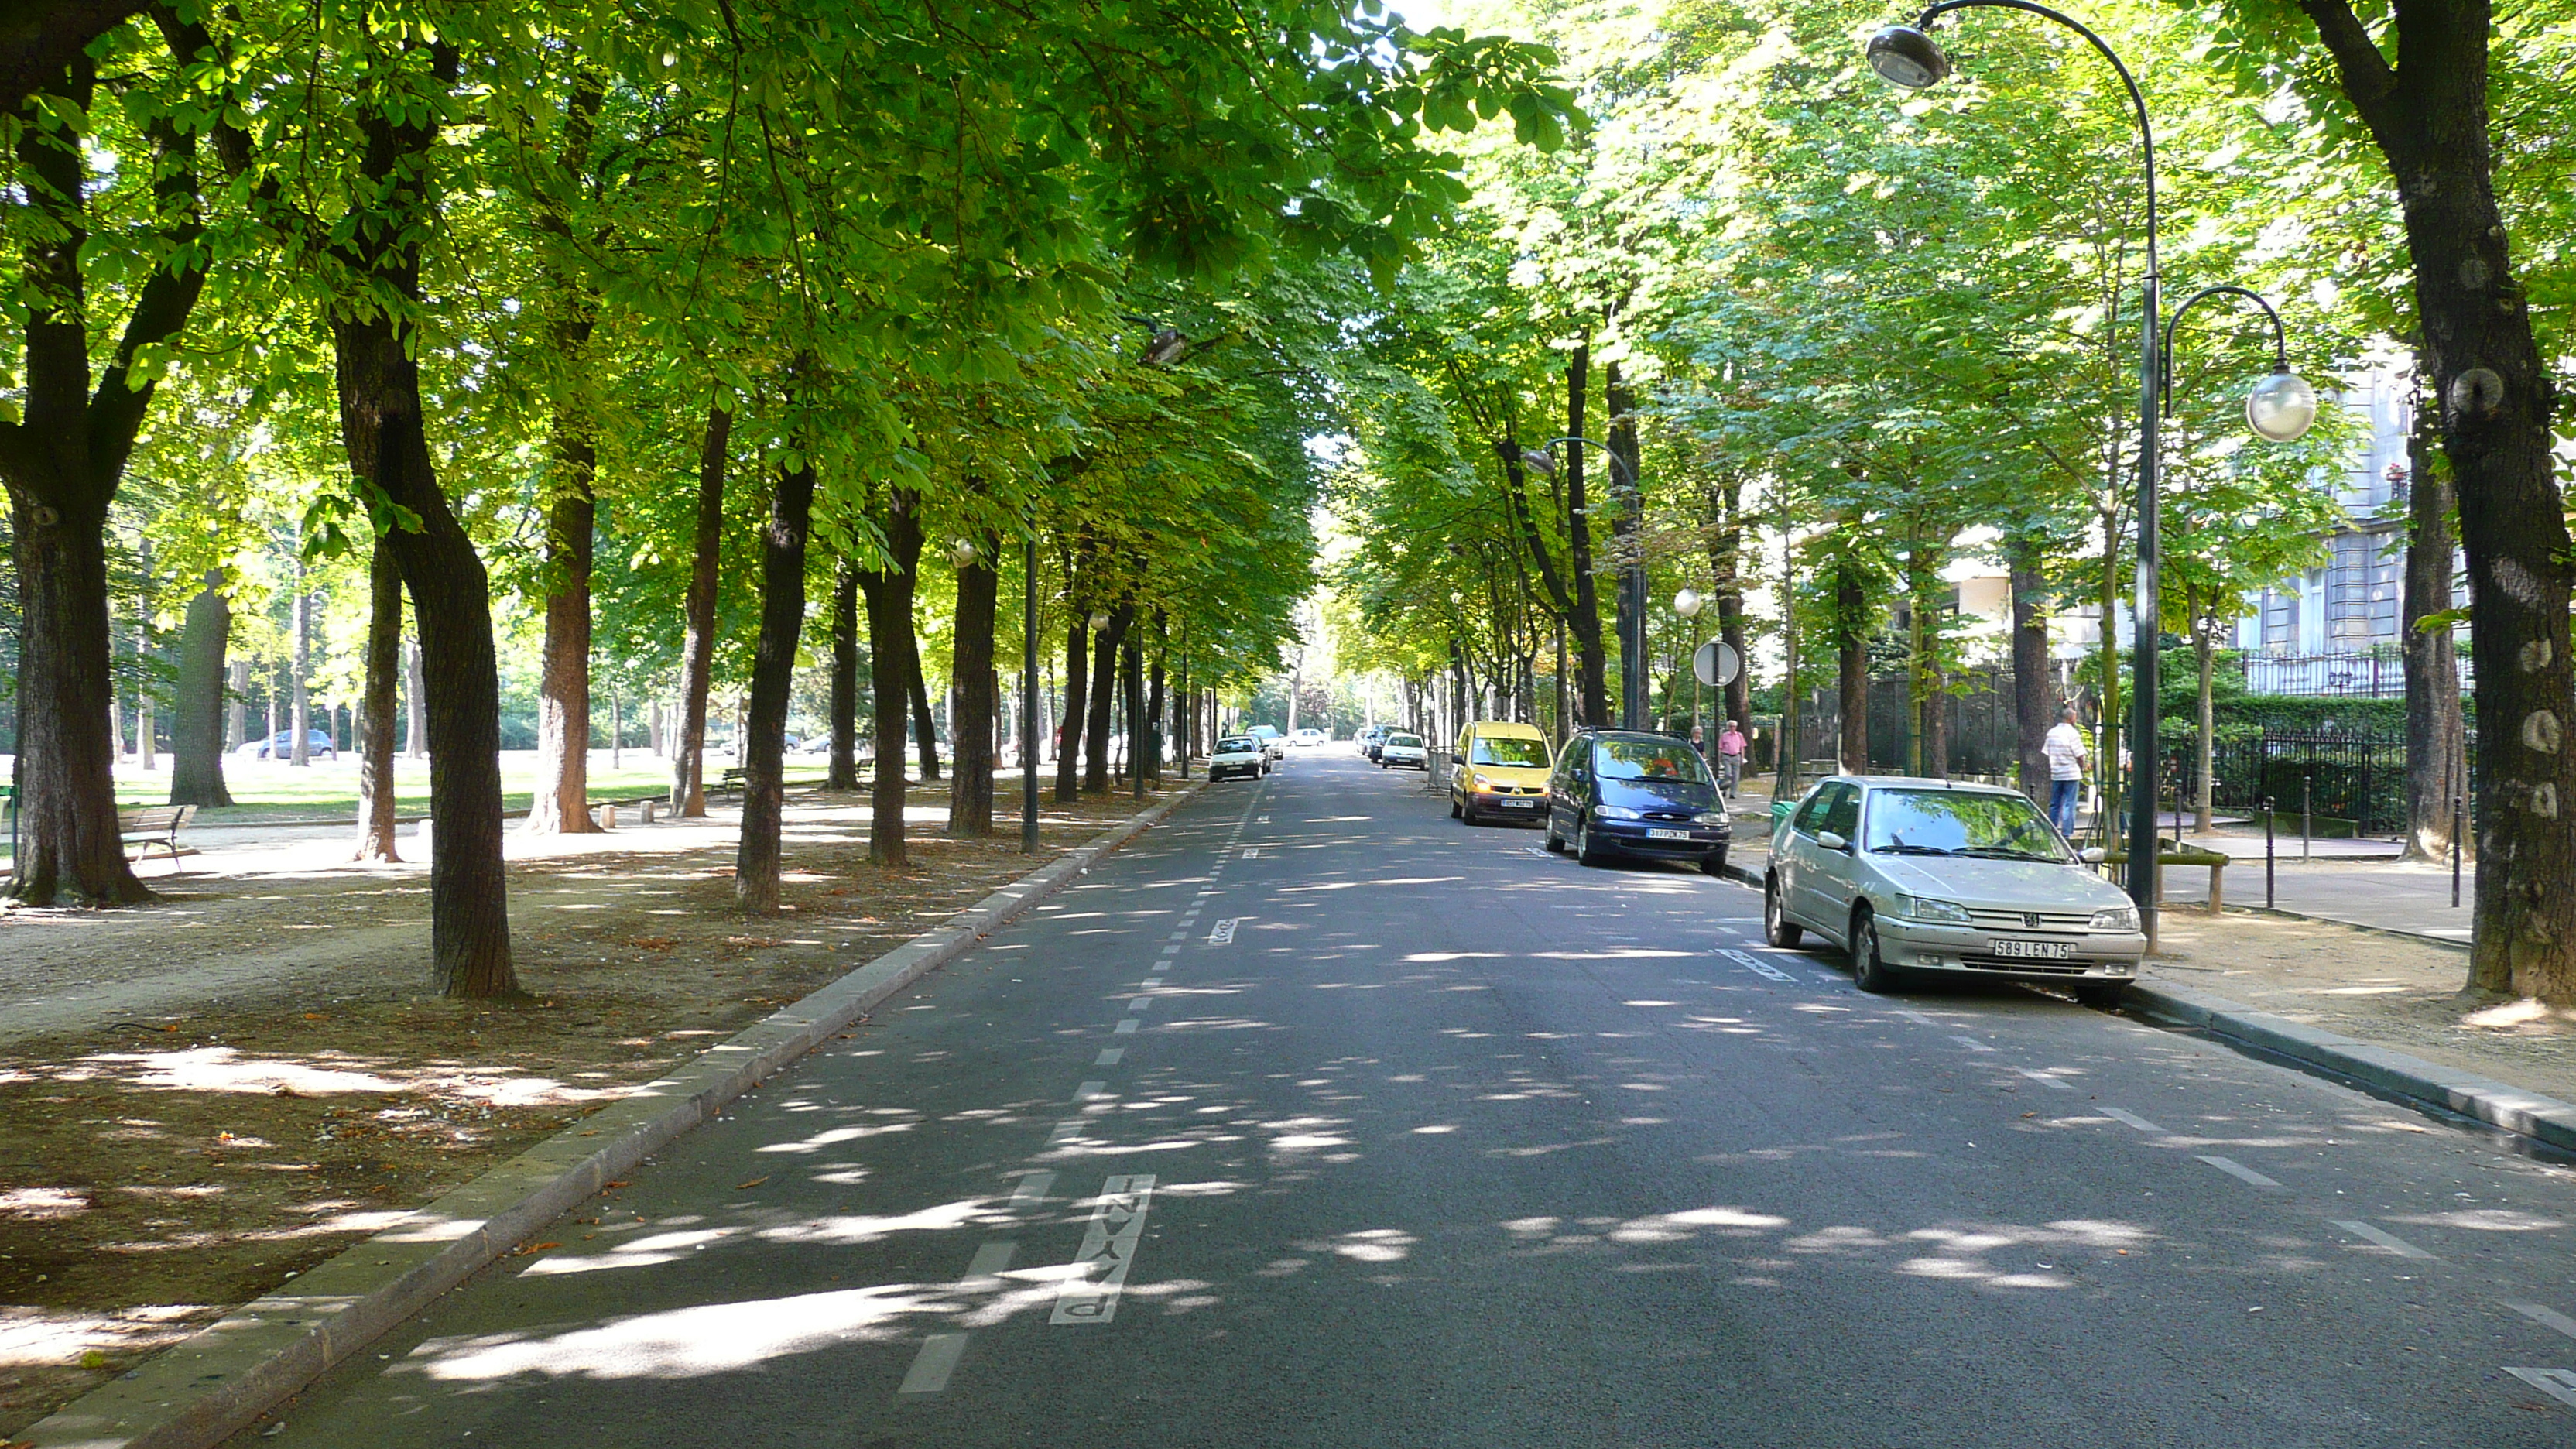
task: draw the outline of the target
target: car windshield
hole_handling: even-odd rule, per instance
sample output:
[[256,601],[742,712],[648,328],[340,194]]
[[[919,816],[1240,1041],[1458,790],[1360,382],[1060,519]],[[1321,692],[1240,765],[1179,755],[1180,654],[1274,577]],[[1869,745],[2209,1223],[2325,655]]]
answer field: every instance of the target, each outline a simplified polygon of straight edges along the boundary
[[1474,765],[1515,766],[1543,768],[1549,764],[1546,747],[1542,740],[1519,737],[1494,737],[1480,736],[1475,739],[1469,761]]
[[1889,789],[1869,792],[1864,848],[1873,853],[1960,856],[1994,859],[2028,859],[2064,863],[2070,859],[2063,842],[2037,809],[2023,795],[1973,791]]
[[1699,755],[1684,742],[1613,738],[1596,741],[1594,756],[1596,773],[1603,780],[1702,783],[1711,783],[1711,776]]
[[1236,753],[1253,751],[1259,749],[1259,742],[1253,737],[1246,736],[1221,739],[1216,748],[1218,753]]
[[1386,743],[1393,746],[1417,747],[1422,743],[1419,737],[1411,734],[1396,734],[1389,737]]

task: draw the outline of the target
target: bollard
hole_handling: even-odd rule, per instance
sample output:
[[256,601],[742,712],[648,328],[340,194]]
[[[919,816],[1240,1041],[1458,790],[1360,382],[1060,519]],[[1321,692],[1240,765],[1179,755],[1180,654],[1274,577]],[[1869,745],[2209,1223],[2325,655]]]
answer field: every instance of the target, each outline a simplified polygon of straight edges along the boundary
[[2462,838],[2465,832],[2465,802],[2463,793],[2455,792],[2450,848],[2451,864],[2451,908],[2458,908],[2461,901],[2461,884]]
[[2262,800],[2266,833],[2266,911],[2275,909],[2275,858],[2274,839],[2275,803],[2273,797],[2265,796]]
[[657,811],[657,800],[647,799],[640,802],[641,822],[648,825],[655,823]]
[[2302,861],[2310,860],[2312,836],[2312,797],[2313,773],[2312,769],[2303,775],[2302,808]]
[[599,827],[604,831],[614,831],[617,827],[617,806],[615,802],[602,803],[598,810]]

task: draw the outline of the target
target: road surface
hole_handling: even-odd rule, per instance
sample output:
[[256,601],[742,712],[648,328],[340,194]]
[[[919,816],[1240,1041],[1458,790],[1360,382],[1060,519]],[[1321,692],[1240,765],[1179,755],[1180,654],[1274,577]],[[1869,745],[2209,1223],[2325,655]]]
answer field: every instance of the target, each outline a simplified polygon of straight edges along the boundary
[[1050,903],[707,1126],[285,1407],[283,1430],[238,1441],[273,1446],[729,1446],[1601,1446],[2553,1445],[2576,1442],[2576,1175],[2478,1135],[2200,1040],[2012,986],[1864,996],[1833,954],[1763,949],[1754,891],[1671,867],[1592,870],[1539,851],[1537,831],[1459,826],[1412,776],[1383,773],[1335,746],[1295,752],[1281,775],[1214,788]]

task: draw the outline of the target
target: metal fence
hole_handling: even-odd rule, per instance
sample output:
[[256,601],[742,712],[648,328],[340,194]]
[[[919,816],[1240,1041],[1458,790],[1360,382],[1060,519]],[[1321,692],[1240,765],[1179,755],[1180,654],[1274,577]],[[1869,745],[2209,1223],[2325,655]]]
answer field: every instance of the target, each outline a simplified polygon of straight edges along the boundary
[[[2015,712],[2014,675],[2010,669],[1992,665],[1955,674],[1938,706],[1946,713],[1948,776],[2013,779],[2018,767],[2018,725]],[[1876,773],[1901,773],[1908,769],[1917,725],[1908,701],[1908,680],[1900,678],[1873,678],[1869,683],[1867,732],[1870,768]],[[1841,722],[1839,692],[1830,682],[1808,695],[1801,711],[1799,759],[1826,760],[1838,757]]]
[[[2246,689],[2253,694],[2366,698],[2402,698],[2405,693],[2404,662],[2395,652],[2309,655],[2246,654],[2242,661]],[[2463,690],[2471,687],[2474,678],[2465,638],[2456,653]]]
[[[2397,836],[2407,831],[2407,744],[2403,731],[2304,732],[2267,729],[2251,737],[2216,741],[2212,754],[2212,797],[2215,806],[2236,812],[2259,812],[2267,797],[2284,820],[2306,812],[2338,834]],[[2166,729],[2160,741],[2166,764],[2166,798],[2190,802],[2197,798],[2196,744],[2190,731]],[[2475,781],[2475,731],[2470,731],[2467,750],[2470,780]],[[2477,802],[2465,802],[2473,817]]]

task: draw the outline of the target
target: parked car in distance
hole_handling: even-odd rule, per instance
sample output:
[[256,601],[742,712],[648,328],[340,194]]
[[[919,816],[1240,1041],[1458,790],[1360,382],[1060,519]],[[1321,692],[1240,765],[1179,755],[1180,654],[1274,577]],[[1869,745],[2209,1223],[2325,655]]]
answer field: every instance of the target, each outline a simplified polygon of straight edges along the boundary
[[1300,748],[1310,748],[1320,746],[1329,742],[1329,735],[1323,730],[1309,727],[1297,730],[1292,737],[1293,743]]
[[1398,732],[1389,734],[1381,744],[1377,759],[1381,768],[1403,767],[1428,770],[1427,755],[1420,735]]
[[1775,831],[1765,886],[1765,934],[1773,946],[1793,949],[1810,930],[1851,954],[1856,984],[1872,993],[1892,989],[1913,972],[1936,972],[2063,982],[2088,1004],[2116,1004],[2148,946],[2135,907],[2120,890],[2083,867],[2099,852],[2076,853],[2025,795],[2011,789],[1920,778],[1835,776],[1818,783]]
[[1245,734],[1222,737],[1216,742],[1207,767],[1208,778],[1213,781],[1239,776],[1257,779],[1271,772],[1272,765],[1260,740],[1253,735]]
[[1479,720],[1466,726],[1460,733],[1450,781],[1451,816],[1473,826],[1489,818],[1542,823],[1551,772],[1550,750],[1544,733],[1531,724]]
[[[285,729],[266,739],[248,741],[236,748],[235,753],[244,757],[283,760],[291,757],[293,734],[291,729]],[[307,728],[307,757],[336,759],[337,749],[329,733],[319,728]]]
[[1285,736],[1273,726],[1255,725],[1247,728],[1244,732],[1258,739],[1268,757],[1275,762],[1284,761],[1287,746]]
[[1686,740],[1645,732],[1586,730],[1573,735],[1560,752],[1549,783],[1546,846],[1553,851],[1564,851],[1570,842],[1580,862],[1597,866],[1616,853],[1643,858],[1690,861],[1712,876],[1723,871],[1732,833],[1714,778],[1702,757]]
[[1355,748],[1362,757],[1372,761],[1376,760],[1384,739],[1390,731],[1387,726],[1366,726],[1354,738]]

